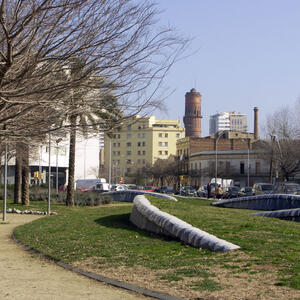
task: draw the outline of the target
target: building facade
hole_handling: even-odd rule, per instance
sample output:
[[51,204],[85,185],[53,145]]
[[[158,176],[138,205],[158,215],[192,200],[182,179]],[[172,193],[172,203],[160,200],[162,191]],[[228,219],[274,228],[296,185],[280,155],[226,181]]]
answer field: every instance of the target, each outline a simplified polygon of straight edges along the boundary
[[[30,145],[29,162],[29,174],[30,184],[46,183],[48,182],[49,160],[50,158],[51,176],[50,178],[52,187],[55,188],[57,182],[59,187],[64,186],[68,184],[69,150],[69,134],[59,134],[61,135],[52,134],[51,139],[43,144],[37,145]],[[77,135],[75,150],[75,181],[78,179],[93,179],[99,177],[104,177],[104,172],[101,173],[101,153],[103,153],[104,145],[104,132],[85,137]],[[15,157],[12,157],[8,163],[8,184],[14,184],[15,166]],[[1,181],[3,184],[3,172],[4,168],[2,168]],[[3,157],[1,163],[3,166]],[[15,149],[11,149],[12,153]]]
[[180,120],[157,120],[154,116],[148,117],[144,117],[136,116],[123,126],[114,132],[111,137],[105,136],[105,160],[104,158],[106,174],[108,179],[110,172],[111,182],[118,183],[125,180],[126,175],[133,173],[137,170],[154,164],[157,159],[167,159],[171,154],[176,155],[176,141],[184,136],[184,129],[180,125]]
[[208,183],[212,178],[219,177],[226,179],[234,179],[236,183],[241,186],[253,185],[254,182],[265,182],[269,180],[270,172],[270,162],[260,146],[260,141],[254,140],[254,134],[250,133],[234,131],[225,131],[218,135],[213,135],[203,138],[186,137],[177,141],[177,153],[179,173],[183,179],[182,184],[187,185],[199,186]]
[[209,125],[209,134],[214,134],[220,131],[226,130],[247,132],[248,128],[247,123],[247,116],[240,113],[232,112],[223,112],[210,116]]

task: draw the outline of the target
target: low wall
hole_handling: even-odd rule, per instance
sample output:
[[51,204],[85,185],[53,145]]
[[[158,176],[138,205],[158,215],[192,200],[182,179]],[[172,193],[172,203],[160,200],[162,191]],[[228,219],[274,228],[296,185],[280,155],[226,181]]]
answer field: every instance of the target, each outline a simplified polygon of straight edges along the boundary
[[260,195],[236,198],[232,199],[222,200],[212,203],[212,205],[217,206],[231,208],[249,209],[260,210],[265,210],[269,211],[289,209],[300,208],[300,195],[275,194],[268,194],[264,195]]
[[264,212],[252,214],[254,215],[267,217],[278,218],[280,219],[293,221],[300,222],[300,208],[296,208],[298,209],[281,210],[269,212]]
[[133,202],[134,198],[138,195],[151,195],[156,197],[165,198],[169,200],[176,201],[177,201],[177,199],[171,195],[158,193],[142,191],[134,190],[126,190],[122,191],[118,191],[101,193],[101,199],[103,196],[103,199],[108,198],[111,200],[115,201],[128,202]]
[[134,200],[134,204],[130,218],[131,222],[140,229],[172,237],[180,240],[196,248],[206,248],[215,251],[225,252],[230,250],[239,249],[240,247],[224,240],[220,239],[185,222],[167,213],[161,211],[150,203],[143,195],[137,195]]

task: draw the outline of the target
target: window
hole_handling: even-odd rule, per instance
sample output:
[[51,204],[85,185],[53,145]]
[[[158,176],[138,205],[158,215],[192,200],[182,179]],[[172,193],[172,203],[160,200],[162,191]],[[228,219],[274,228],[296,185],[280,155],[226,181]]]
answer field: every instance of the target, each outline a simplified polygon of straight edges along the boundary
[[137,154],[140,155],[141,155],[141,151],[137,151]]
[[131,172],[131,168],[127,168],[127,173],[130,173]]
[[117,154],[120,155],[120,151],[118,151]]
[[121,137],[120,133],[119,135],[118,133],[118,139],[122,138]]
[[168,133],[166,133],[165,136],[165,138],[168,138]]
[[128,147],[132,146],[131,145],[131,142],[127,142],[126,145]]
[[146,151],[143,151],[143,155],[147,154],[146,153]]
[[176,135],[177,140],[179,137],[180,139],[180,134],[178,132]]
[[226,161],[226,166],[225,166],[227,174],[230,170],[230,161]]
[[116,152],[114,151],[112,153],[114,157],[116,154]]
[[131,134],[127,134],[127,138],[131,138],[132,135]]
[[141,142],[138,142],[137,145],[139,148],[141,146]]
[[157,136],[162,137],[162,133],[158,133],[160,134]]
[[145,138],[146,137],[146,133],[142,133],[142,138]]
[[158,151],[158,154],[161,155],[162,155],[162,151]]
[[145,142],[142,142],[142,146],[145,146]]
[[255,166],[255,170],[256,174],[259,174],[260,172],[260,162],[256,162]]
[[117,164],[120,165],[120,160],[117,160]]
[[162,142],[158,142],[158,146],[162,146]]
[[120,147],[120,143],[118,143],[118,147]]
[[131,130],[131,125],[128,125],[127,128],[127,130]]
[[168,155],[168,151],[165,151],[165,155]]
[[127,151],[126,154],[127,155],[131,155],[131,151]]
[[144,165],[146,163],[145,159],[143,159],[142,162]]
[[168,146],[168,142],[165,142],[165,146]]
[[113,143],[113,147],[116,147],[116,143]]
[[114,140],[117,136],[116,134],[113,134],[113,135]]
[[126,163],[129,164],[131,164],[131,159],[127,159]]
[[141,162],[140,158],[139,160],[138,158],[137,163],[140,164]]
[[139,138],[141,138],[141,134],[139,132],[137,136]]
[[245,169],[244,162],[241,162],[240,165],[240,174],[244,174],[245,173]]

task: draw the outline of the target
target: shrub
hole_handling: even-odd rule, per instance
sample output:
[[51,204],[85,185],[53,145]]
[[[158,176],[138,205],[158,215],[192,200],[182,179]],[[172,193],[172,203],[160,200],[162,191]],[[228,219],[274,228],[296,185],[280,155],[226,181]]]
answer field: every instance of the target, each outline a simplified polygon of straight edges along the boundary
[[93,192],[89,192],[75,191],[74,199],[75,205],[82,206],[95,206],[103,204],[107,204],[112,202],[112,198],[108,195],[106,195],[101,193]]

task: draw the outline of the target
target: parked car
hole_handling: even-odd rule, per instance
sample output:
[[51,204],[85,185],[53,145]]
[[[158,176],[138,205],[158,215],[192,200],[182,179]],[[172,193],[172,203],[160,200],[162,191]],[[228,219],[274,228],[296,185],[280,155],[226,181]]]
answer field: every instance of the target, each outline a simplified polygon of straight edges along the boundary
[[121,184],[113,184],[111,187],[111,191],[123,191],[128,189],[125,185]]
[[127,187],[128,189],[135,190],[137,189],[137,186],[134,184],[128,184]]
[[269,183],[257,183],[253,185],[253,195],[269,194],[273,193],[273,185]]
[[199,187],[199,189],[197,191],[197,196],[199,197],[203,197],[207,198],[207,192],[208,194],[207,187],[206,185],[203,186]]
[[235,186],[232,186],[224,188],[223,194],[223,198],[234,198],[238,197],[238,193],[240,189],[240,188]]
[[157,187],[151,186],[145,186],[144,189],[144,191],[150,192],[154,192],[156,188]]
[[191,186],[184,186],[183,188],[182,186],[181,192],[180,194],[184,196],[196,196],[197,194],[196,190]]
[[170,194],[175,192],[174,191],[172,187],[168,186],[162,186],[160,187],[156,189],[155,188],[155,192],[162,193]]
[[253,192],[252,187],[243,187],[243,189],[242,187],[238,193],[238,197],[252,196],[253,194]]
[[288,182],[279,182],[274,185],[273,193],[280,194],[299,194],[300,189],[300,185],[296,183]]

